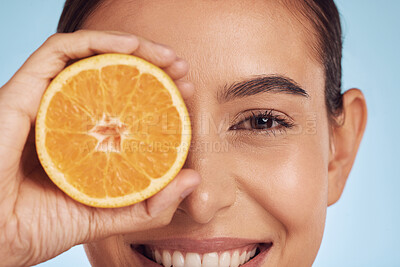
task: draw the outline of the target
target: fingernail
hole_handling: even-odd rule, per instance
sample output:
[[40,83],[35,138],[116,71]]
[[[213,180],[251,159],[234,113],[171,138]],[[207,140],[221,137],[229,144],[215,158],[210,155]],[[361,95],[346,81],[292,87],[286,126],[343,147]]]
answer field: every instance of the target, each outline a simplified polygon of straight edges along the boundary
[[196,186],[189,188],[184,191],[181,195],[180,197],[182,198],[180,199],[184,199],[185,198],[190,194],[196,189]]

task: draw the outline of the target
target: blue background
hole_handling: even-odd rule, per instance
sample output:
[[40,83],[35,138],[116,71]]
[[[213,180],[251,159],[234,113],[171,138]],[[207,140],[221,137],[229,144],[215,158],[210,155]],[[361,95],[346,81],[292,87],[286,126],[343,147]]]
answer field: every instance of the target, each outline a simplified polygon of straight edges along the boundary
[[[365,93],[369,110],[369,119],[365,136],[342,198],[338,203],[329,208],[324,239],[318,256],[314,266],[380,266],[400,266],[400,196],[399,192],[400,184],[399,158],[396,152],[400,151],[399,133],[400,127],[400,110],[399,106],[400,94],[398,77],[400,77],[400,54],[399,50],[400,38],[400,0],[337,0],[337,4],[342,15],[344,33],[343,88],[359,87]],[[1,0],[0,5],[0,26],[2,39],[0,43],[0,86],[6,82],[33,51],[39,47],[55,30],[63,5],[64,0],[29,0],[9,1]],[[45,267],[56,266],[90,266],[81,246],[77,246],[65,253],[39,266]]]

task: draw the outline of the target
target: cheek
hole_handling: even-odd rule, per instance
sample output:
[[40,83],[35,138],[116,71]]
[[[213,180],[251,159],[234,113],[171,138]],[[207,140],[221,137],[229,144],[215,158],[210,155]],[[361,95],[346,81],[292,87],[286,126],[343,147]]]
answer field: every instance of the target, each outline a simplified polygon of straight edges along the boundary
[[321,223],[325,220],[325,216],[327,192],[327,169],[325,163],[322,159],[324,157],[317,148],[303,144],[299,146],[294,146],[289,149],[280,151],[270,162],[276,164],[270,166],[271,171],[269,173],[268,184],[269,188],[267,189],[270,196],[268,199],[272,206],[267,202],[265,202],[265,209],[270,209],[274,216],[286,227],[288,236],[303,232],[311,228],[320,227]]
[[246,171],[241,173],[242,183],[250,198],[254,198],[281,226],[280,232],[284,232],[286,237],[282,240],[280,246],[287,246],[295,240],[301,241],[302,249],[307,248],[313,251],[318,250],[322,237],[325,220],[327,201],[327,152],[321,136],[303,136],[296,141],[293,140],[279,146],[265,148],[263,152],[250,152],[243,157],[242,153],[240,166],[247,166]]

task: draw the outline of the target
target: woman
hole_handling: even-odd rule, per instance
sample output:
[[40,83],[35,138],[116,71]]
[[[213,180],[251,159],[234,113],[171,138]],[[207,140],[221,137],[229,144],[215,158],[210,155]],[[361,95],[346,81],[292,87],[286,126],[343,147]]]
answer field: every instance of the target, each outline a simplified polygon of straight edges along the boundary
[[[317,254],[322,238],[327,207],[339,199],[352,166],[366,125],[367,113],[364,95],[356,88],[341,94],[341,34],[338,13],[333,1],[306,0],[302,1],[210,1],[100,0],[93,1],[67,0],[59,26],[59,34],[50,37],[0,90],[0,163],[0,186],[3,193],[0,197],[0,257],[4,266],[25,266],[45,261],[82,242],[93,266],[161,266],[231,266],[311,266]],[[32,140],[34,122],[41,95],[53,77],[72,61],[95,54],[108,52],[134,54],[160,66],[174,79],[184,98],[193,121],[193,143],[183,170],[166,188],[148,200],[129,207],[116,209],[96,209],[79,204],[65,195],[52,184],[39,165]]]

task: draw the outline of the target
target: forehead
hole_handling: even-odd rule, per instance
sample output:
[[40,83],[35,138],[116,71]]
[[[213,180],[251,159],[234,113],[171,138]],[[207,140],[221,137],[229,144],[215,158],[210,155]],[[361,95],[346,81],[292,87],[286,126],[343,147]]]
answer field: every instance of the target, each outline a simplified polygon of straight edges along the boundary
[[[237,50],[243,49],[243,46],[250,46],[253,50],[254,54],[271,50],[276,51],[274,45],[285,46],[286,50],[291,50],[297,47],[307,48],[306,40],[310,39],[301,23],[295,19],[292,13],[276,0],[243,1],[239,0],[171,0],[167,1],[161,0],[105,0],[98,10],[88,20],[85,26],[95,29],[111,29],[130,32],[134,32],[139,35],[152,40],[170,44],[176,49],[186,45],[191,47],[198,46],[215,51],[221,46],[232,45],[237,46]],[[255,46],[250,43],[262,42],[264,46]],[[261,49],[264,51],[254,51],[254,49]]]
[[319,76],[323,77],[321,66],[312,55],[312,50],[309,42],[312,37],[299,20],[280,1],[272,0],[247,1],[237,0],[171,0],[167,1],[159,0],[106,0],[94,14],[86,21],[84,28],[103,30],[114,30],[130,32],[154,41],[172,46],[180,57],[187,59],[192,67],[190,76],[203,80],[232,80],[245,76],[249,76],[257,74],[281,74],[289,77],[296,81],[304,87],[314,87],[316,82],[324,83],[319,79],[310,80],[310,73],[315,77],[317,71]]

